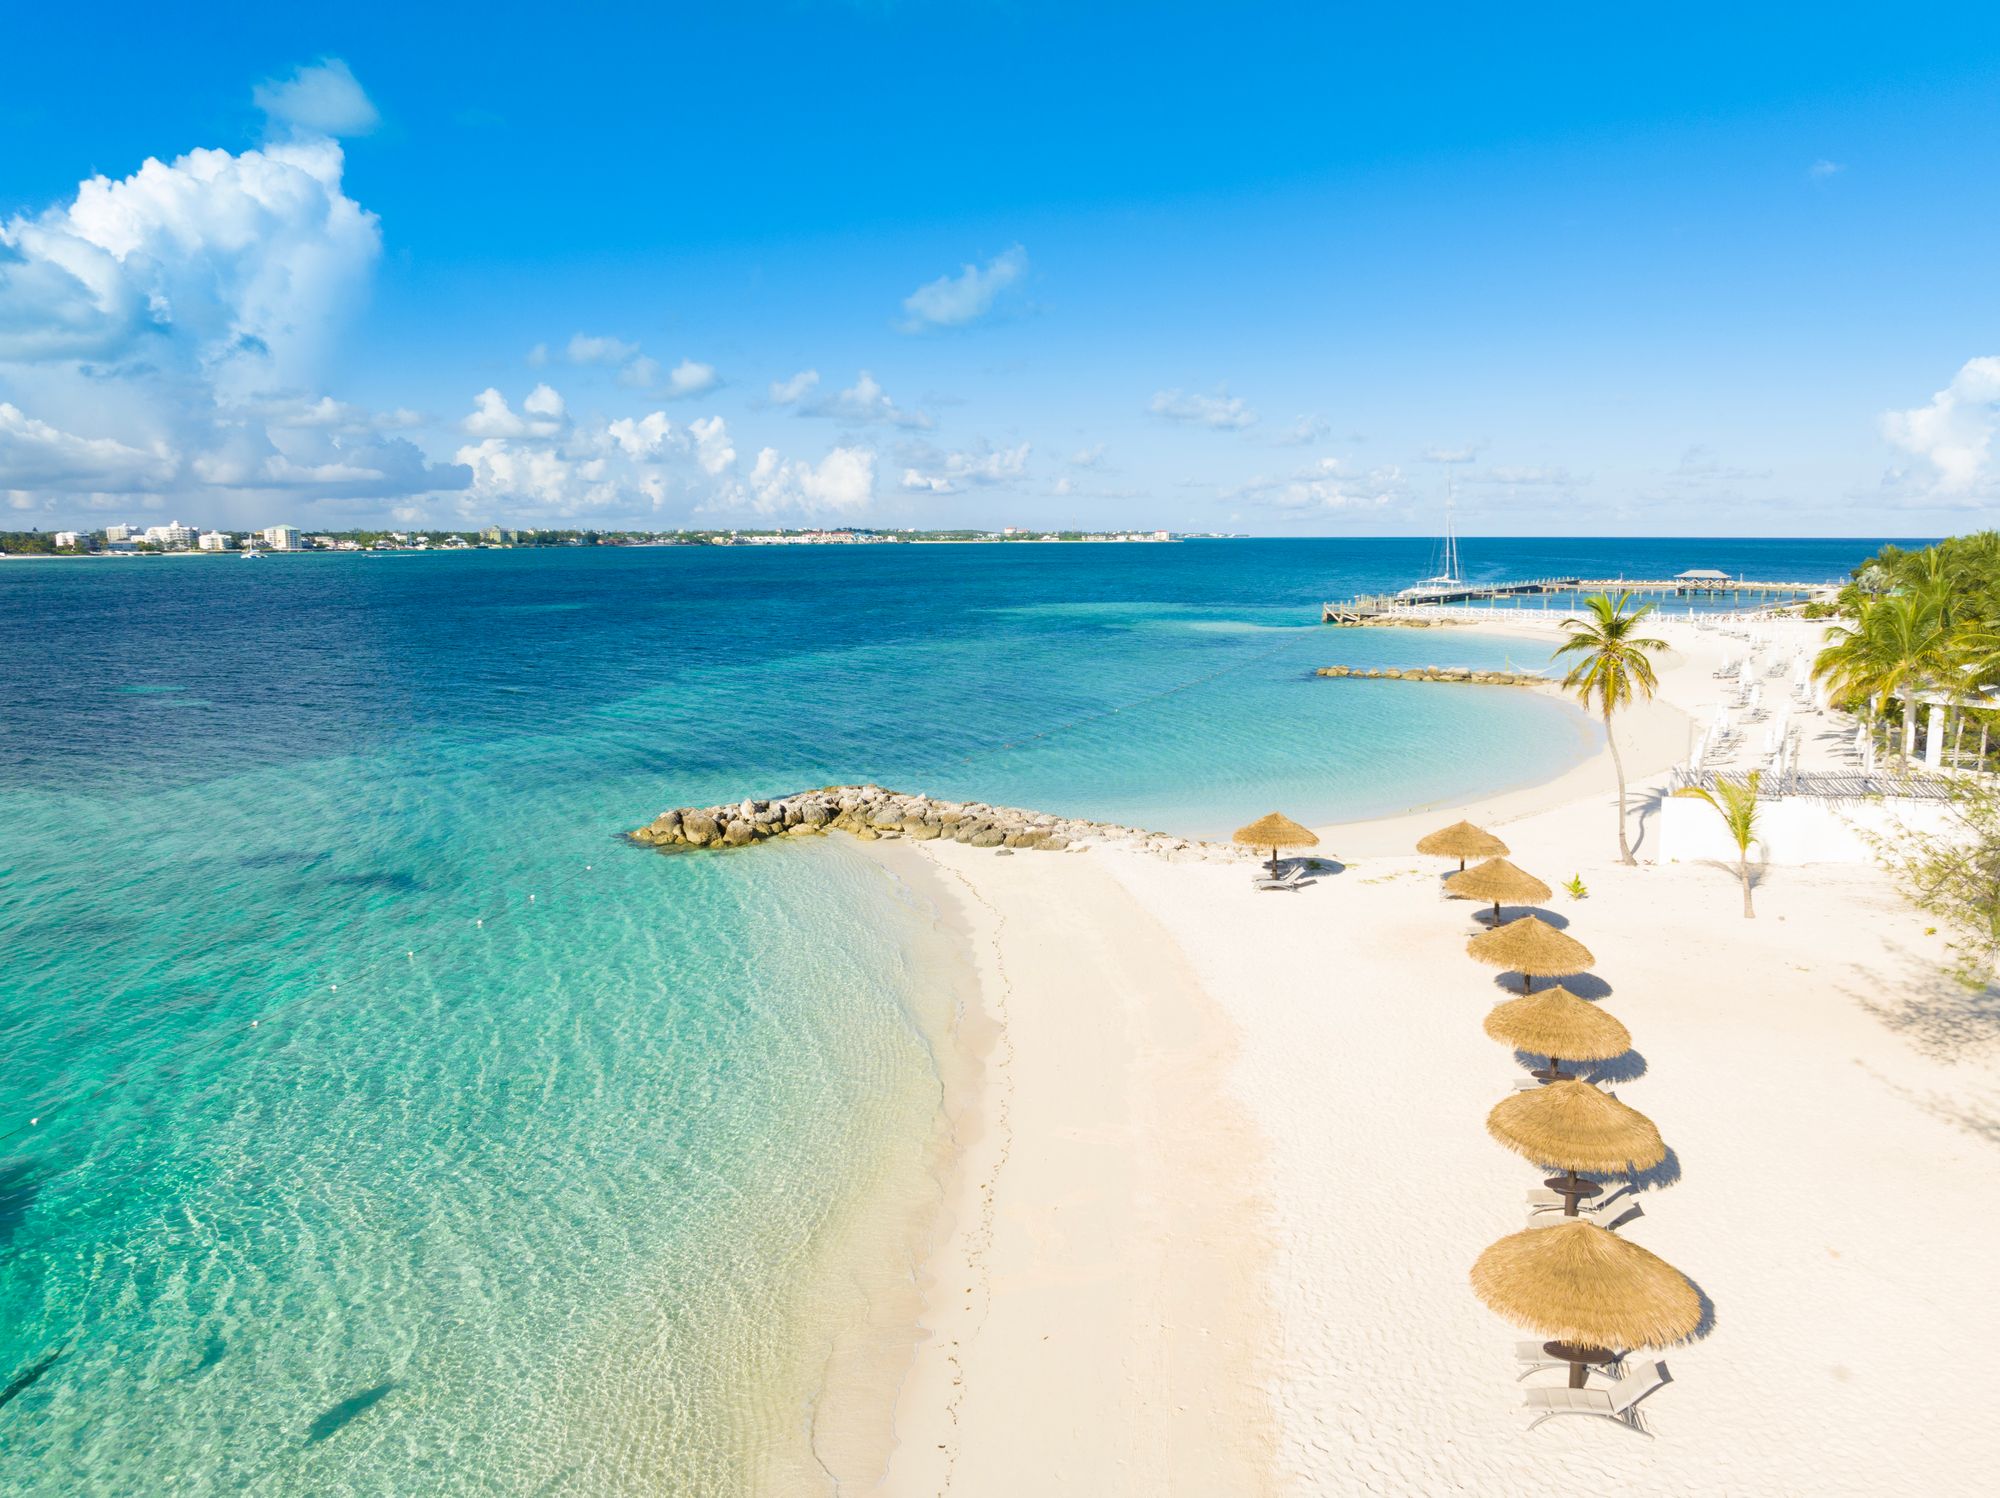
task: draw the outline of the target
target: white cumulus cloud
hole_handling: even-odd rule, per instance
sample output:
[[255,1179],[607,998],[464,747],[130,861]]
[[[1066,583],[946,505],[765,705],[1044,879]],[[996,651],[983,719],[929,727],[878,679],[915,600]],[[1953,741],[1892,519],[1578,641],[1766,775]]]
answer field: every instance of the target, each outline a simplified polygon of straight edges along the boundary
[[875,455],[867,449],[836,446],[816,465],[803,460],[784,461],[775,449],[766,447],[759,452],[749,480],[750,507],[762,515],[792,510],[807,514],[859,511],[873,499]]
[[9,406],[7,478],[16,506],[76,508],[108,493],[142,494],[187,503],[187,512],[215,522],[262,514],[274,500],[387,498],[464,485],[464,470],[431,463],[410,441],[386,434],[420,423],[414,412],[372,413],[319,391],[326,353],[364,299],[381,244],[377,220],[343,190],[344,155],[329,129],[353,129],[363,116],[353,102],[334,108],[347,70],[325,64],[267,88],[266,107],[292,129],[290,137],[242,153],[198,148],[168,162],[153,158],[124,178],[90,177],[65,202],[0,219],[0,400]]
[[1015,447],[977,452],[953,452],[945,454],[943,459],[905,468],[901,487],[908,491],[945,495],[959,492],[968,485],[993,485],[1020,478],[1025,472],[1031,446],[1025,442]]
[[475,409],[460,424],[466,435],[485,438],[553,437],[562,430],[566,414],[564,399],[549,385],[541,383],[524,399],[521,412],[516,413],[498,389],[489,387],[475,397]]
[[336,141],[324,139],[273,145],[239,154],[197,149],[167,165],[152,158],[122,181],[96,176],[82,183],[71,203],[0,223],[0,361],[34,362],[77,359],[162,364],[241,390],[300,383],[314,371],[330,329],[354,308],[380,251],[378,221],[342,192],[343,154]]
[[1889,442],[1931,464],[1936,474],[1936,489],[1946,494],[1962,494],[1987,480],[1996,421],[2000,421],[2000,356],[1975,357],[1963,365],[1947,387],[1935,393],[1927,405],[1883,414],[1881,428]]
[[1379,509],[1403,495],[1406,487],[1399,470],[1392,465],[1356,473],[1339,458],[1327,457],[1288,475],[1260,477],[1220,496],[1226,501],[1246,501],[1300,516],[1316,512]]
[[[710,415],[679,425],[662,410],[609,420],[572,418],[560,393],[541,384],[514,410],[499,392],[489,389],[475,397],[474,409],[460,425],[472,440],[459,448],[455,458],[471,473],[470,486],[458,509],[467,519],[505,516],[527,524],[554,518],[609,523],[654,517],[671,505],[684,509],[757,507],[736,469],[738,454],[723,417]],[[806,493],[808,464],[770,477],[768,503],[778,505],[787,483]]]
[[619,365],[639,355],[639,345],[612,337],[576,333],[567,344],[567,358],[573,365]]
[[[685,357],[671,372],[664,371],[659,361],[645,354],[638,343],[606,335],[590,335],[579,332],[571,337],[564,352],[569,364],[586,367],[595,366],[616,369],[619,384],[635,389],[656,392],[668,399],[686,398],[708,392],[721,384],[714,366]],[[547,345],[538,343],[529,355],[530,366],[539,367],[548,361]]]
[[267,80],[253,88],[253,100],[274,124],[282,125],[301,135],[335,137],[369,134],[379,123],[379,114],[344,60],[329,57],[317,64],[298,68],[289,78]]
[[30,417],[10,403],[0,402],[0,480],[11,490],[25,492],[43,488],[67,489],[79,486],[95,492],[130,492],[159,488],[171,482],[178,466],[177,454],[163,443],[144,450],[113,439],[77,436]]
[[769,399],[773,405],[782,406],[799,405],[808,399],[819,384],[820,377],[817,370],[807,369],[798,372],[787,380],[772,382],[769,388]]
[[1177,389],[1159,391],[1152,397],[1148,408],[1151,413],[1169,420],[1221,430],[1241,430],[1254,424],[1259,419],[1242,398],[1229,395],[1224,387],[1212,395],[1188,392]]
[[1016,245],[982,265],[966,263],[958,274],[942,276],[911,293],[902,303],[906,316],[903,326],[906,331],[967,325],[988,314],[1004,292],[1020,283],[1027,273],[1028,261],[1024,247]]
[[664,393],[670,398],[683,398],[703,394],[715,388],[719,382],[717,372],[712,365],[684,358],[668,375]]
[[820,380],[816,371],[808,370],[769,387],[772,403],[792,409],[797,415],[830,419],[851,425],[887,425],[922,431],[934,425],[931,416],[923,411],[907,409],[897,404],[868,370],[859,371],[855,385],[835,393],[815,394]]

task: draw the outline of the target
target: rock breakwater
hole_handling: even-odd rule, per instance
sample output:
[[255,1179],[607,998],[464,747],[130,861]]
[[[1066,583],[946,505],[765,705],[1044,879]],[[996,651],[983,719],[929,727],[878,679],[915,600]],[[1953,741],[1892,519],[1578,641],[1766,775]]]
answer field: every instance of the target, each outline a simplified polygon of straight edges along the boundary
[[1525,672],[1478,670],[1467,668],[1415,667],[1397,668],[1330,666],[1316,669],[1316,675],[1329,678],[1380,679],[1471,683],[1472,684],[1532,686],[1548,682],[1549,678],[1537,673]]
[[632,841],[664,851],[714,850],[746,846],[779,837],[819,835],[838,830],[862,839],[951,840],[974,847],[1008,850],[1063,852],[1101,846],[1128,848],[1174,859],[1236,861],[1256,857],[1255,851],[1129,827],[977,802],[957,802],[892,791],[873,784],[807,790],[772,799],[750,799],[708,807],[672,809],[627,835]]

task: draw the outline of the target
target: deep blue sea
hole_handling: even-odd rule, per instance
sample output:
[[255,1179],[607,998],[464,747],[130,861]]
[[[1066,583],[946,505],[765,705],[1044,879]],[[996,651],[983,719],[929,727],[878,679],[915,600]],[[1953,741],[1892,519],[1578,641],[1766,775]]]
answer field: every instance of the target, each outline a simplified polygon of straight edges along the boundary
[[[1433,570],[1429,542],[1326,540],[1129,545],[597,550],[0,562],[0,1493],[733,1493],[753,1490],[804,1436],[824,1344],[851,1312],[832,1264],[896,1203],[922,1202],[935,1161],[939,1041],[950,1019],[956,955],[923,903],[841,839],[676,859],[616,840],[666,807],[857,779],[1213,835],[1275,808],[1309,822],[1378,814],[1546,776],[1592,748],[1582,716],[1541,696],[1314,679],[1317,664],[1542,664],[1520,646],[1449,631],[1329,631],[1316,622],[1321,599],[1401,586]],[[1666,575],[1688,568],[1833,579],[1878,542],[1465,540],[1470,575]]]

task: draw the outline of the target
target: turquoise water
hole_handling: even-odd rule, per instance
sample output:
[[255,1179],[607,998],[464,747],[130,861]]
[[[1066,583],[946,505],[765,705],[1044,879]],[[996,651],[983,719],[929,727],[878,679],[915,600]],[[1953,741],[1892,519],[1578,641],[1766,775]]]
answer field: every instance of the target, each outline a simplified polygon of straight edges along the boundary
[[[749,1492],[804,1447],[818,1358],[853,1306],[839,1255],[858,1243],[896,1272],[894,1239],[869,1235],[932,1188],[941,1037],[962,991],[956,955],[921,901],[838,838],[723,857],[662,858],[615,840],[666,806],[854,779],[1213,833],[1277,806],[1308,820],[1370,814],[1554,772],[1592,742],[1572,711],[1532,695],[1315,680],[1318,663],[1525,664],[1521,648],[1448,634],[1321,630],[1317,600],[1421,573],[1422,543],[1249,543],[1201,546],[637,552],[5,563],[0,579],[0,1390],[0,1491],[27,1493]],[[1791,545],[1824,574],[1845,569],[1872,544]],[[1641,571],[1667,543],[1597,543]],[[1706,542],[1678,566],[1734,564]]]

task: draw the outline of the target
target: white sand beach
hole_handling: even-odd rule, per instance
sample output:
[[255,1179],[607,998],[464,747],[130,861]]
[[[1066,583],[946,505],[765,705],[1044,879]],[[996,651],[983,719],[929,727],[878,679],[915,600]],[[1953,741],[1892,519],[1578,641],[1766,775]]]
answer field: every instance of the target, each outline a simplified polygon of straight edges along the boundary
[[[1110,848],[1009,858],[947,842],[877,845],[964,923],[980,964],[992,1045],[951,1215],[927,1266],[924,1336],[901,1388],[883,1491],[898,1494],[1543,1493],[1552,1482],[1632,1493],[1854,1494],[1987,1492],[2000,1456],[1982,1358],[2000,1339],[1988,1222],[2000,1179],[2000,1014],[1942,974],[1942,943],[1875,868],[1856,864],[1771,867],[1757,885],[1758,918],[1742,919],[1733,869],[1651,861],[1661,772],[1682,756],[1728,642],[1672,621],[1660,701],[1620,717],[1639,866],[1617,863],[1606,754],[1543,787],[1318,832],[1332,870],[1293,893],[1257,892],[1244,862],[1170,860]],[[1542,1174],[1489,1139],[1483,1121],[1522,1068],[1480,1029],[1499,977],[1464,954],[1474,907],[1442,897],[1444,862],[1411,852],[1416,837],[1463,815],[1499,833],[1520,865],[1554,885],[1579,875],[1589,894],[1546,905],[1598,959],[1578,988],[1625,1021],[1637,1047],[1601,1079],[1658,1125],[1672,1152],[1620,1233],[1683,1270],[1713,1307],[1705,1335],[1660,1355],[1672,1380],[1639,1406],[1650,1439],[1596,1420],[1558,1419],[1530,1433],[1512,1350],[1522,1334],[1479,1304],[1466,1276],[1482,1247],[1523,1225],[1523,1192]],[[1837,724],[1811,752],[1836,753]]]

